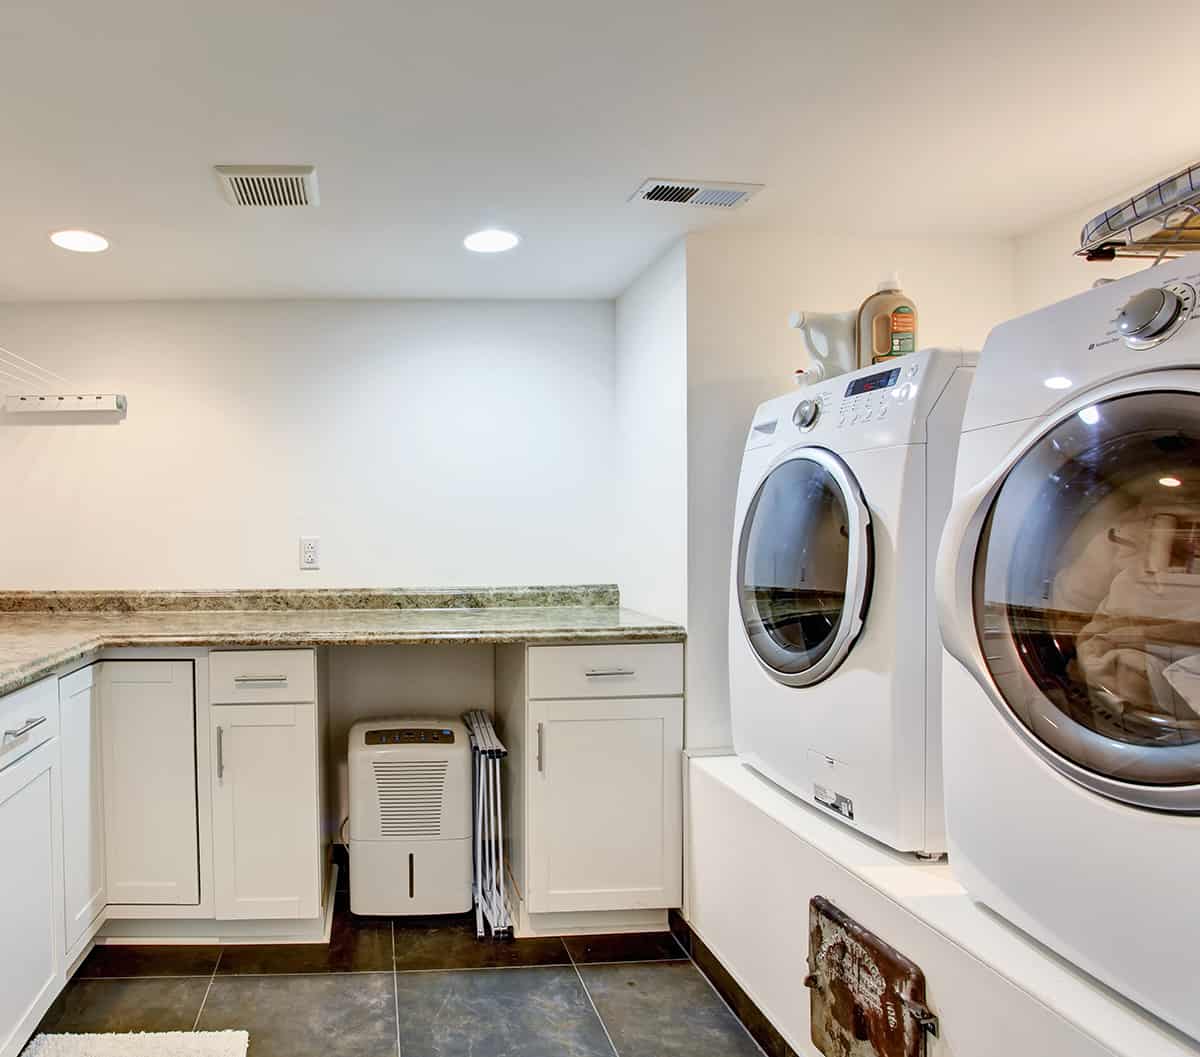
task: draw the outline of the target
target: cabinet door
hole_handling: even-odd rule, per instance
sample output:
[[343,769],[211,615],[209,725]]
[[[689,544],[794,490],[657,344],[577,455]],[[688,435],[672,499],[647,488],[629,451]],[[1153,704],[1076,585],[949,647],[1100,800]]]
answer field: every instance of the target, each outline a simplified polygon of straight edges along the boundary
[[101,664],[101,729],[105,824],[105,849],[108,901],[113,904],[192,905],[199,903],[199,888],[193,663],[189,661],[112,661]]
[[[61,987],[62,902],[57,820],[60,807],[56,760],[59,745],[52,740],[0,772],[0,848],[4,849],[0,883],[0,1057],[16,1056]],[[54,705],[54,686],[50,686],[50,705]]]
[[682,892],[682,697],[531,701],[529,772],[530,806],[530,911],[535,913],[678,907]]
[[59,679],[65,923],[65,951],[71,952],[104,908],[106,901],[106,878],[104,848],[104,813],[100,724],[100,695],[96,677],[99,665],[92,665]]
[[211,709],[213,735],[214,888],[216,915],[219,919],[313,918],[320,913],[320,863],[321,857],[315,704],[217,705]]

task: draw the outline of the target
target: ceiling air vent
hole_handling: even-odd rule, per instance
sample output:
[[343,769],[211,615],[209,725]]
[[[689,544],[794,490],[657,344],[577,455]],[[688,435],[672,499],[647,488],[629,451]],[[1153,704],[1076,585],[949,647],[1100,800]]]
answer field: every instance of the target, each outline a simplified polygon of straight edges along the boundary
[[304,207],[317,205],[319,201],[315,166],[219,165],[214,167],[226,199],[233,205],[248,207]]
[[657,180],[652,179],[645,182],[630,199],[724,209],[742,205],[761,189],[763,185],[706,181],[691,181]]

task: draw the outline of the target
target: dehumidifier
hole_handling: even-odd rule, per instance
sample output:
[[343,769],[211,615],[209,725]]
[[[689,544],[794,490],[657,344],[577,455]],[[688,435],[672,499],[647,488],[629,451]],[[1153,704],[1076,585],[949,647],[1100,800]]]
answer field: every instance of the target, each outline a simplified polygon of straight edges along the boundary
[[350,897],[352,913],[362,915],[411,915],[463,913],[472,908],[471,751],[468,734],[461,721],[398,718],[358,722],[350,730],[348,755],[350,815]]

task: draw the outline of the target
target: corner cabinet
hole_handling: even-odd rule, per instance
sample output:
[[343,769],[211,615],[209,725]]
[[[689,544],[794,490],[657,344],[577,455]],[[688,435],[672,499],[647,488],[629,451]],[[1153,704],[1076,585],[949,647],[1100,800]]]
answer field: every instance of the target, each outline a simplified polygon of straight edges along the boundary
[[210,656],[214,871],[215,910],[217,919],[310,919],[321,914],[322,847],[319,795],[315,654],[310,650],[215,652]]
[[62,946],[63,918],[60,823],[61,799],[59,765],[57,680],[48,679],[0,699],[0,848],[4,848],[4,868],[0,872],[0,1057],[16,1057],[64,982]]
[[682,893],[683,646],[677,643],[504,647],[497,651],[497,722],[510,754],[506,789],[510,833],[508,851],[513,878],[525,910],[531,915],[663,911],[681,905]]

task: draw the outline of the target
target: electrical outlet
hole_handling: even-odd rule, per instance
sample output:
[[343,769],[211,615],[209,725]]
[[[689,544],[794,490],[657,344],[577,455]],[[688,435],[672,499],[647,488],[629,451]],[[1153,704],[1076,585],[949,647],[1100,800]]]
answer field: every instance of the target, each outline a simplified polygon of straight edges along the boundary
[[320,566],[320,538],[315,536],[302,536],[299,540],[299,569],[304,570],[318,570]]

